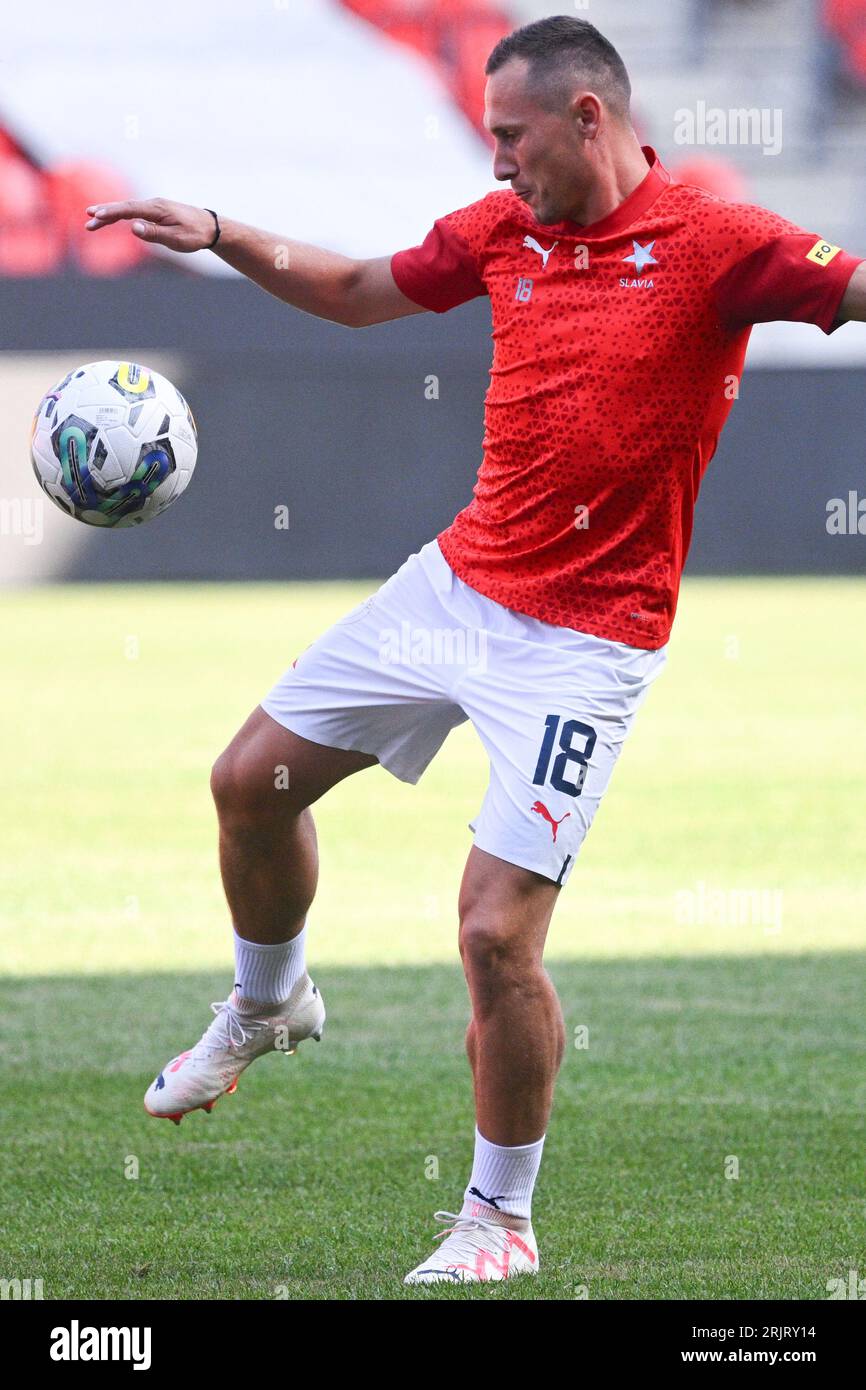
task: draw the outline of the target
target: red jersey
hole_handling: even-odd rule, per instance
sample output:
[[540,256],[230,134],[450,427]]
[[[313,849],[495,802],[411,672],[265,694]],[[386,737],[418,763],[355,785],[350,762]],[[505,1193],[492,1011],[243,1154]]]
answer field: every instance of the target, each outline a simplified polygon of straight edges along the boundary
[[395,253],[390,264],[397,287],[414,302],[439,313],[485,293],[491,300],[494,350],[486,402],[482,461],[471,502],[437,538],[448,564],[465,583],[505,606],[559,626],[653,650],[666,642],[670,633],[700,483],[735,398],[752,324],[772,320],[800,320],[833,332],[841,299],[859,259],[761,207],[732,203],[672,179],[651,148],[643,148],[650,169],[641,184],[610,215],[590,226],[567,222],[542,227],[510,188],[438,219],[421,246]]

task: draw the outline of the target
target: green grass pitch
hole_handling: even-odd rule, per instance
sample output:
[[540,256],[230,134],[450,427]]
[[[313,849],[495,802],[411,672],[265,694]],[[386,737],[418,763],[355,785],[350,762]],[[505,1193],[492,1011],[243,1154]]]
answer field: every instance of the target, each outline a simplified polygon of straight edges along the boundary
[[228,918],[219,883],[207,772],[214,757],[277,676],[315,635],[373,585],[51,588],[7,594],[0,730],[5,791],[2,915],[2,1278],[42,1279],[45,1298],[501,1298],[538,1299],[827,1298],[827,1280],[866,1274],[866,1029],[864,1025],[866,588],[851,580],[734,580],[687,582],[666,672],[651,691],[553,922],[546,961],[562,998],[569,1040],[534,1208],[542,1277],[471,1289],[405,1290],[399,1280],[431,1247],[433,1209],[458,1207],[471,1158],[472,1114],[462,1035],[469,1008],[456,952],[455,897],[486,775],[485,756],[470,727],[457,730],[416,789],[374,769],[341,785],[317,807],[322,867],[321,893],[310,916],[311,964],[330,1011],[324,1042],[257,1062],[209,1117],[197,1112],[177,1127],[145,1117],[141,1095],[162,1062],[196,1040],[232,981]]

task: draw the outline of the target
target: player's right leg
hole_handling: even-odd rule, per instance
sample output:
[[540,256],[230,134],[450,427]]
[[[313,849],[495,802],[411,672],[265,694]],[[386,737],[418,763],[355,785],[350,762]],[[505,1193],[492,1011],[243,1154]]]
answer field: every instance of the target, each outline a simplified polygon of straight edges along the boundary
[[326,1015],[320,993],[307,974],[304,956],[305,918],[316,889],[318,870],[316,837],[310,805],[334,784],[377,761],[374,756],[319,745],[294,733],[257,708],[213,767],[212,788],[219,816],[221,871],[235,931],[236,982],[229,999],[211,1006],[216,1016],[197,1044],[169,1061],[148,1089],[144,1104],[149,1114],[179,1122],[183,1115],[196,1108],[211,1109],[219,1096],[235,1089],[239,1075],[257,1057],[274,1050],[293,1052],[300,1041],[320,1038]]
[[219,818],[219,849],[222,880],[236,932],[251,943],[271,944],[293,939],[302,928],[317,887],[318,859],[315,828],[310,806],[335,785],[354,773],[376,764],[376,756],[327,746],[296,734],[258,706],[214,765],[210,782]]
[[239,1072],[260,1054],[321,1034],[325,1007],[305,968],[306,914],[315,893],[318,868],[315,831],[309,806],[338,781],[377,762],[402,781],[417,782],[450,730],[467,718],[453,697],[454,671],[414,648],[415,638],[433,638],[444,620],[438,587],[451,579],[435,541],[407,560],[396,574],[307,648],[282,676],[215,765],[212,783],[220,821],[220,857],[224,886],[235,930],[235,989],[228,1000],[213,1006],[218,1016],[195,1047],[173,1059],[154,1080],[144,1100],[150,1114],[177,1119],[192,1108],[210,1109],[217,1096],[234,1089]]

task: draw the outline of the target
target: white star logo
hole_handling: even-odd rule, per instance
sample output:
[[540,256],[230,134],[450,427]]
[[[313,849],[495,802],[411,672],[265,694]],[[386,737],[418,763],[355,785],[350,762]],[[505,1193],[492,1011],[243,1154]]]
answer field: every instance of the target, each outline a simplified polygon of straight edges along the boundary
[[633,254],[623,258],[624,261],[634,263],[637,276],[641,276],[646,266],[659,264],[652,254],[655,243],[655,240],[644,247],[633,239]]

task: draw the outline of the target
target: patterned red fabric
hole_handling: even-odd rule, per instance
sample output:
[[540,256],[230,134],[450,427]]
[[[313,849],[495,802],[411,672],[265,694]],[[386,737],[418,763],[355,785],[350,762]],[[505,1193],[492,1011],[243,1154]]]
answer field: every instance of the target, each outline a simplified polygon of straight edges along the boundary
[[415,302],[440,313],[485,292],[491,299],[494,351],[486,403],[483,457],[471,502],[438,538],[445,557],[460,579],[503,605],[554,624],[652,650],[669,638],[699,487],[735,397],[752,323],[773,319],[805,320],[833,332],[839,303],[858,259],[834,248],[820,253],[821,238],[758,206],[729,203],[701,189],[674,182],[651,148],[643,148],[650,170],[638,188],[609,216],[589,227],[567,222],[541,228],[516,194],[503,189],[438,220],[422,246],[396,253],[391,263],[396,285]]

